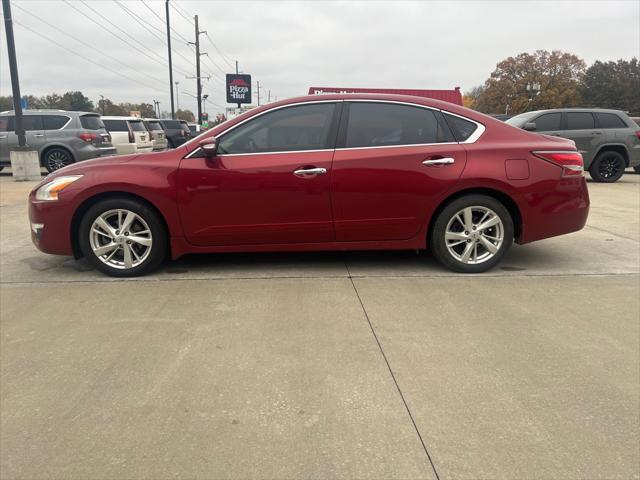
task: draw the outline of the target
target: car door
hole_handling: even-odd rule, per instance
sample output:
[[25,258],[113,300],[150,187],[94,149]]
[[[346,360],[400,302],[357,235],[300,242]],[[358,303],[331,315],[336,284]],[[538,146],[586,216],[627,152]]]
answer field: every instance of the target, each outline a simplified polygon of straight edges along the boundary
[[424,225],[438,198],[458,180],[466,164],[466,150],[455,141],[440,111],[405,104],[386,102],[353,101],[345,103],[338,145],[335,153],[331,178],[332,201],[334,212],[334,225],[337,241],[405,240],[415,237]]
[[[45,132],[43,128],[42,117],[41,115],[24,114],[23,119],[25,133],[26,145],[39,152],[41,151],[46,142]],[[10,116],[8,123],[7,141],[10,150],[18,145],[18,137],[15,131],[15,116]]]
[[0,165],[5,165],[9,164],[10,160],[8,144],[8,134],[7,130],[9,118],[8,116],[0,116]]
[[607,143],[614,144],[626,144],[629,137],[635,133],[625,122],[621,117],[613,113],[597,112],[595,114],[598,127],[604,131],[604,139]]
[[188,241],[195,245],[210,246],[329,242],[334,240],[329,186],[340,103],[323,101],[282,107],[268,111],[234,127],[219,137],[218,155],[214,158],[206,158],[197,151],[181,161],[179,171],[178,204],[185,235]]
[[602,129],[596,127],[594,116],[591,112],[566,112],[566,129],[563,133],[563,137],[568,138],[574,141],[578,150],[580,151],[584,159],[585,169],[588,169],[598,148],[599,145],[605,141]]
[[550,113],[546,113],[539,116],[532,120],[532,121],[536,126],[535,132],[548,135],[558,136],[562,136],[562,112],[552,112]]

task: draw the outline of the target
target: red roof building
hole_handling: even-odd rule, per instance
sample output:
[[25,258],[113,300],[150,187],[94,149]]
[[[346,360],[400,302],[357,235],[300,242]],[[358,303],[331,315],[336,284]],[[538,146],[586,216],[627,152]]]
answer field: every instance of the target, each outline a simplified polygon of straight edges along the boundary
[[436,99],[445,101],[459,105],[463,105],[460,87],[457,87],[453,90],[437,90],[415,89],[391,89],[369,88],[352,88],[330,87],[310,87],[308,94],[340,93],[371,93],[392,94],[409,95]]

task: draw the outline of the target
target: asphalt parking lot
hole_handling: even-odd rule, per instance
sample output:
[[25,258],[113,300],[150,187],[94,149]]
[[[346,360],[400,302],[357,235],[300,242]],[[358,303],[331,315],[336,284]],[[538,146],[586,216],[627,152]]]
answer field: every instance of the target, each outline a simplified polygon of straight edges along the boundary
[[0,475],[3,479],[68,478],[507,478],[639,478],[640,470],[640,175],[629,173],[615,185],[589,183],[592,205],[588,226],[581,232],[514,248],[499,269],[479,276],[457,276],[437,266],[427,253],[399,252],[221,255],[191,256],[169,264],[152,276],[130,280],[113,280],[91,270],[85,262],[41,254],[30,243],[26,197],[34,183],[16,183],[7,175],[0,176],[0,306],[1,312]]

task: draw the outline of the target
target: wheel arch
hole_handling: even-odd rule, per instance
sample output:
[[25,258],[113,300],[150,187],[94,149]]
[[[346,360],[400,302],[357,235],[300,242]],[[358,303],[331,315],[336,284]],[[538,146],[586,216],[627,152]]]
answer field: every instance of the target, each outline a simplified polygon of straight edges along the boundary
[[78,230],[81,222],[84,215],[92,206],[101,201],[112,198],[126,198],[140,202],[144,204],[156,212],[163,223],[164,228],[167,236],[167,255],[171,256],[171,243],[170,241],[171,231],[164,214],[155,204],[143,196],[126,191],[115,191],[104,192],[98,193],[87,198],[77,207],[72,217],[69,234],[74,257],[77,259],[83,257],[79,242]]
[[468,187],[451,194],[441,201],[431,216],[427,229],[427,242],[428,242],[435,223],[442,210],[451,202],[461,197],[472,194],[480,194],[489,196],[497,200],[503,204],[511,216],[513,222],[515,239],[518,240],[521,236],[523,227],[521,210],[515,200],[509,195],[503,191],[494,188],[482,187]]
[[626,145],[621,143],[608,143],[600,146],[596,152],[593,157],[592,165],[594,164],[596,159],[598,155],[605,151],[614,151],[621,154],[623,156],[625,163],[625,168],[629,166],[630,159],[629,152]]

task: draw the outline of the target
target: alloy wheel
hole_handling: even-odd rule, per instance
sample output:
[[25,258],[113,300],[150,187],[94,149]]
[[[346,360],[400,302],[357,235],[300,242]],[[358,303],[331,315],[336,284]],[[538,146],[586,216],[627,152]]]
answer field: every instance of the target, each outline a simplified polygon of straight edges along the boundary
[[479,264],[488,261],[497,254],[504,241],[504,228],[501,218],[491,209],[480,206],[471,206],[458,211],[449,221],[445,230],[445,242],[448,252],[457,260],[466,264]]
[[61,150],[53,150],[47,154],[47,163],[50,171],[55,171],[74,162],[69,154]]
[[141,216],[129,210],[123,209],[114,209],[103,213],[95,219],[90,230],[90,245],[93,252],[98,259],[112,268],[125,270],[139,266],[146,260],[151,252],[153,244],[152,234],[148,224]]
[[603,178],[608,179],[617,178],[624,170],[624,165],[620,158],[616,155],[605,155],[600,161],[598,166],[598,170],[600,174]]

